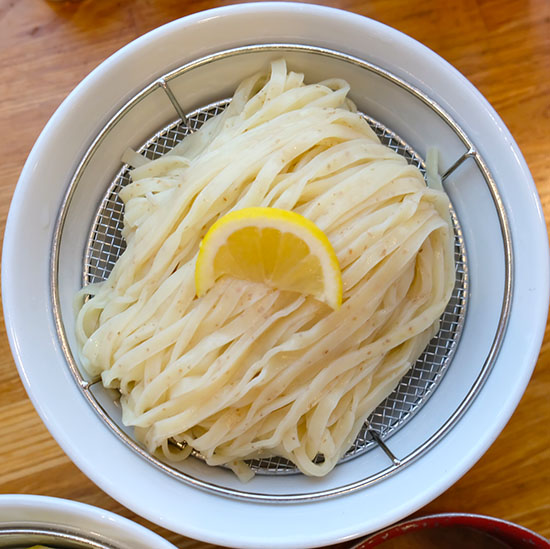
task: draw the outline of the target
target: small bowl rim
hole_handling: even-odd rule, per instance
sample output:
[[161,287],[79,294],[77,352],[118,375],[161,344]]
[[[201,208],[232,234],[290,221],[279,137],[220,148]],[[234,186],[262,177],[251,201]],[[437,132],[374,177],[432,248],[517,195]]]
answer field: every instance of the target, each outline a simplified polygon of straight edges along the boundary
[[[155,547],[155,549],[176,549],[173,545],[158,534],[137,522],[108,510],[89,504],[69,499],[51,496],[30,494],[0,494],[0,539],[3,530],[48,530],[53,534],[70,534],[94,543],[98,546],[115,547],[137,547],[135,543],[140,543],[139,547]],[[18,512],[25,515],[21,518],[12,518],[19,517]]]

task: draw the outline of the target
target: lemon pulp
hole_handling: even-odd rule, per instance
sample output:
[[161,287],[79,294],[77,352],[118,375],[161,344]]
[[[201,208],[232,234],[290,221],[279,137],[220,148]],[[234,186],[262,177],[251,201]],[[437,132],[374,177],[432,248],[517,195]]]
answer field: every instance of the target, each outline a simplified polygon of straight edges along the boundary
[[195,270],[196,293],[199,297],[205,294],[221,276],[226,275],[254,282],[261,282],[280,290],[288,290],[310,295],[336,309],[342,304],[342,286],[341,273],[336,255],[327,237],[314,223],[298,213],[276,208],[250,207],[229,212],[214,223],[201,242]]

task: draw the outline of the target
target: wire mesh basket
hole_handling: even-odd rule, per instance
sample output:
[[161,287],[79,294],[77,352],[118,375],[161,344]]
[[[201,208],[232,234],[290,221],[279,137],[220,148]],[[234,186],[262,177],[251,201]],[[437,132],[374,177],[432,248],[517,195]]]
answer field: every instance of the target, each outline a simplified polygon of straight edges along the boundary
[[[435,445],[453,426],[474,399],[489,372],[503,335],[509,307],[511,253],[505,214],[499,203],[494,182],[481,157],[469,139],[443,109],[410,85],[376,66],[337,52],[305,46],[279,44],[243,47],[213,55],[166,74],[132,98],[98,134],[76,171],[58,220],[52,264],[52,294],[59,337],[70,368],[85,396],[105,423],[122,441],[155,466],[184,482],[222,495],[248,500],[276,502],[289,502],[330,497],[371,485],[399,471]],[[130,145],[152,160],[166,153],[185,137],[227,106],[227,98],[201,102],[184,84],[192,74],[200,83],[202,71],[250,57],[261,59],[282,53],[301,59],[322,59],[332,66],[340,66],[370,78],[376,87],[382,82],[410,97],[446,127],[443,145],[452,141],[449,150],[457,150],[456,157],[442,176],[444,181],[469,161],[485,181],[493,198],[502,229],[507,268],[504,299],[496,333],[485,361],[478,365],[478,373],[466,392],[466,397],[445,413],[446,420],[432,433],[418,438],[412,446],[400,453],[391,447],[390,439],[411,421],[430,400],[450,367],[465,323],[469,288],[465,243],[457,215],[451,211],[455,233],[455,259],[456,281],[452,297],[441,319],[440,329],[411,370],[402,379],[393,393],[376,408],[341,461],[348,464],[374,449],[382,450],[386,462],[375,459],[359,476],[320,487],[307,484],[293,489],[280,481],[280,476],[297,472],[294,465],[281,458],[251,460],[250,465],[259,476],[272,478],[269,483],[281,482],[280,486],[272,489],[238,486],[219,473],[205,473],[200,465],[181,466],[168,463],[148,453],[122,424],[114,392],[104,390],[97,379],[89,379],[82,374],[75,357],[74,343],[71,339],[68,315],[63,313],[59,287],[59,261],[64,252],[63,239],[67,218],[72,216],[79,201],[79,187],[94,169],[94,159],[117,131],[157,93],[167,99],[172,113],[164,124]],[[119,164],[116,170],[102,179],[102,192],[96,191],[97,205],[91,217],[83,253],[84,261],[74,268],[80,272],[80,285],[105,280],[126,246],[121,235],[123,207],[117,193],[130,181],[129,166]],[[424,171],[423,153],[407,143],[406,137],[392,127],[392,115],[369,108],[369,101],[354,99],[380,140]],[[195,106],[191,110],[182,106],[183,90],[195,98]],[[110,158],[109,166],[117,165]],[[203,99],[213,99],[207,93]]]

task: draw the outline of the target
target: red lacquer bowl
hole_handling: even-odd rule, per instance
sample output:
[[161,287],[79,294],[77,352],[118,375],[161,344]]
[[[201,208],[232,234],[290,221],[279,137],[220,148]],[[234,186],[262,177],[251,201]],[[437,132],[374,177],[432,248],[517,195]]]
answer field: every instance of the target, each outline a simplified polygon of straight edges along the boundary
[[386,542],[398,538],[403,538],[403,543],[408,538],[413,538],[410,534],[414,533],[417,540],[421,531],[433,533],[434,529],[439,529],[444,534],[452,531],[457,533],[458,538],[461,530],[487,535],[497,543],[501,542],[503,548],[507,545],[512,549],[550,549],[550,542],[541,536],[519,525],[503,520],[486,516],[471,514],[447,513],[416,518],[400,523],[374,534],[357,545],[352,549],[368,549],[372,547],[381,546]]

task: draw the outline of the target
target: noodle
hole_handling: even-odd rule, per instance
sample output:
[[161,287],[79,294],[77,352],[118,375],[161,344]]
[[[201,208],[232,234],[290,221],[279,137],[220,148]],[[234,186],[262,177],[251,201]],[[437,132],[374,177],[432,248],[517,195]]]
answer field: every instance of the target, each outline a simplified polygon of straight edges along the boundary
[[[270,73],[255,75],[241,83],[228,108],[185,139],[167,155],[133,169],[132,182],[119,193],[125,205],[123,235],[128,245],[106,281],[85,287],[76,325],[81,364],[90,375],[101,375],[104,386],[120,390],[123,420],[151,452],[160,452],[168,459],[184,458],[195,448],[210,465],[228,464],[243,478],[248,475],[243,459],[277,455],[292,460],[305,475],[327,475],[350,446],[368,415],[395,387],[435,333],[455,282],[448,198],[442,190],[427,187],[420,171],[381,143],[347,98],[348,83],[336,79],[305,86],[302,75],[287,71],[284,60],[273,61]],[[200,241],[213,222],[229,211],[252,206],[276,207],[298,212],[313,221],[328,236],[340,263],[344,290],[342,307],[336,311],[310,297],[224,276],[202,299],[195,296],[194,268]],[[182,453],[168,441],[182,442]],[[325,456],[321,463],[313,462],[318,454]]]

